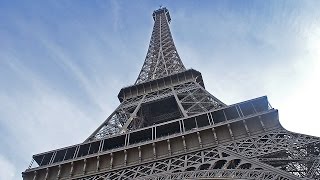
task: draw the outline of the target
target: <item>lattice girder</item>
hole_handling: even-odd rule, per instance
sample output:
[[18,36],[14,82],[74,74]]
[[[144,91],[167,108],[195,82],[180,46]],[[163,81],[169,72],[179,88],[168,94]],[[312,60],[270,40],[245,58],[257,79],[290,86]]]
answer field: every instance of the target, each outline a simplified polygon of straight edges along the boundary
[[[105,169],[101,171],[97,170],[95,175],[91,177],[92,171],[86,176],[86,166],[83,165],[84,172],[81,179],[94,179],[98,177],[104,179],[134,179],[138,178],[145,179],[160,178],[187,177],[196,177],[200,174],[202,178],[208,176],[214,177],[214,176],[230,178],[232,177],[262,179],[281,179],[318,178],[319,174],[319,166],[318,159],[320,138],[289,132],[275,124],[271,126],[266,122],[273,119],[265,119],[261,116],[267,129],[274,129],[253,135],[254,131],[250,130],[247,137],[236,140],[231,139],[227,142],[214,145],[205,143],[206,136],[210,136],[210,134],[205,133],[200,130],[200,134],[194,132],[195,138],[198,134],[198,145],[190,141],[192,136],[184,134],[182,140],[187,144],[183,151],[175,149],[174,154],[181,153],[171,157],[169,149],[165,159],[157,159],[157,155],[154,154],[154,160],[151,162],[145,160],[143,164],[131,166],[122,165],[120,169],[116,168]],[[174,146],[176,141],[172,140],[172,144],[167,140],[168,145],[159,143],[152,147],[162,148],[170,145]],[[284,160],[289,163],[279,166],[275,164]],[[240,121],[230,121],[231,125]],[[77,174],[73,179],[79,179]],[[215,130],[219,131],[218,124]],[[124,152],[133,152],[126,149]],[[259,117],[255,120],[259,123]],[[315,147],[312,151],[310,147]],[[182,138],[180,134],[180,143]],[[157,149],[152,152],[158,152]],[[271,117],[277,118],[275,115]],[[117,157],[122,159],[125,157]],[[215,131],[210,132],[215,134]]]
[[135,84],[138,84],[146,81],[155,79],[186,70],[179,56],[173,41],[169,26],[170,18],[167,18],[170,16],[168,10],[165,8],[161,8],[153,13],[154,19],[155,20],[150,42],[146,57],[143,65]]
[[190,179],[212,178],[231,179],[271,179],[275,180],[308,179],[320,179],[320,138],[291,132],[284,129],[280,124],[278,117],[278,111],[270,106],[266,96],[228,106],[206,91],[200,72],[192,69],[186,70],[175,47],[169,26],[171,18],[167,8],[161,8],[153,12],[154,25],[146,57],[143,65],[135,84],[121,89],[118,95],[121,104],[115,110],[83,143],[34,155],[32,159],[40,165],[26,170],[23,174],[24,180],[55,179],[92,180],[127,179]]
[[104,180],[109,179],[176,179],[199,178],[209,178],[218,177],[223,178],[266,179],[298,179],[298,178],[290,174],[261,163],[255,160],[250,159],[231,153],[224,149],[217,147],[216,148],[208,149],[176,157],[172,157],[169,159],[155,162],[134,167],[107,173],[78,179],[76,180],[93,180],[101,178]]
[[[126,177],[122,176],[115,176],[120,172],[114,174],[111,172],[98,177],[107,179],[111,177],[130,179],[174,179],[219,177],[223,178],[266,179],[289,179],[308,178],[318,179],[320,167],[319,164],[319,150],[320,138],[301,134],[293,133],[280,128],[273,131],[242,139],[229,144],[222,144],[217,147],[168,159],[160,162],[139,166],[135,168],[130,168],[131,176]],[[315,147],[316,150],[309,154],[303,149],[309,146]],[[273,170],[273,163],[278,161],[285,165]],[[280,157],[278,153],[284,151],[286,159]],[[232,167],[230,164],[236,160],[239,162]],[[217,168],[217,163],[222,161],[226,161]],[[81,179],[84,180],[94,179],[95,177]],[[139,170],[144,169],[142,174]],[[268,160],[268,156],[273,157]],[[128,171],[126,168],[122,171]],[[282,161],[289,162],[286,164]],[[278,158],[273,158],[274,155]],[[311,166],[304,166],[308,164]],[[287,175],[291,174],[295,176]]]
[[252,158],[256,158],[260,161],[271,165],[279,168],[300,177],[309,178],[313,178],[317,179],[320,178],[319,174],[320,170],[319,162],[320,154],[320,138],[301,134],[295,133],[290,132],[284,129],[279,129],[272,132],[249,138],[226,145],[224,147],[247,157]]
[[[117,133],[124,132],[128,130],[132,130],[144,127],[144,123],[148,120],[144,116],[141,109],[144,104],[148,104],[159,101],[169,98],[174,98],[179,108],[179,112],[181,113],[181,117],[184,117],[194,115],[223,107],[225,105],[219,100],[208,92],[196,81],[192,80],[193,81],[188,81],[178,85],[170,86],[158,90],[152,91],[143,95],[138,96],[126,99],[124,99],[118,108],[112,114],[87,140],[101,139]],[[170,114],[166,115],[170,117]]]

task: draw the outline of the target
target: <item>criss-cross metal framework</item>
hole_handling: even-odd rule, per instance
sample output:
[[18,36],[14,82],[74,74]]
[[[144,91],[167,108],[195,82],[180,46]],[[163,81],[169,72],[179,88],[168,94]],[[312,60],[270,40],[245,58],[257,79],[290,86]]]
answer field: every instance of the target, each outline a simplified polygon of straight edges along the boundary
[[320,161],[319,153],[320,143],[319,138],[295,133],[289,132],[281,128],[272,131],[233,142],[222,144],[213,148],[204,148],[200,151],[195,151],[178,156],[163,160],[141,165],[131,168],[105,173],[98,176],[94,176],[78,179],[82,180],[116,179],[120,177],[125,179],[196,179],[217,177],[224,178],[247,179],[310,179],[320,179],[319,159]]
[[201,73],[193,69],[186,70],[175,47],[170,31],[169,24],[171,20],[169,12],[166,8],[161,8],[153,12],[154,25],[150,43],[146,58],[135,84],[121,89],[118,95],[120,104],[116,109],[83,143],[34,155],[33,160],[38,166],[32,165],[22,174],[25,180],[59,179],[88,180],[133,179],[255,179],[281,180],[302,179],[320,179],[320,138],[291,132],[283,128],[279,122],[278,111],[271,107],[266,97],[261,97],[231,105],[227,105],[206,91]]
[[[181,85],[180,82],[175,85],[170,84],[159,87],[158,83],[156,89],[148,92],[144,89],[140,89],[146,93],[128,98],[125,98],[119,106],[106,120],[87,140],[87,141],[104,138],[114,134],[126,131],[128,129],[132,130],[144,127],[144,123],[148,121],[152,121],[156,122],[162,119],[170,119],[170,117],[186,117],[205,112],[224,106],[226,105],[207,92],[195,78],[187,79],[188,74],[196,74],[194,70],[186,71],[175,75],[183,77]],[[150,118],[146,117],[147,112],[142,110],[143,105],[161,101],[163,99],[171,98],[179,105],[176,111],[165,113],[155,117]],[[145,83],[149,86],[153,86],[151,84]],[[160,81],[165,81],[161,79]]]
[[166,76],[175,73],[180,72],[186,70],[179,56],[173,41],[169,26],[171,19],[169,12],[166,8],[161,8],[153,12],[153,17],[155,22],[154,25],[150,42],[149,47],[144,63],[137,79],[136,84],[144,82]]

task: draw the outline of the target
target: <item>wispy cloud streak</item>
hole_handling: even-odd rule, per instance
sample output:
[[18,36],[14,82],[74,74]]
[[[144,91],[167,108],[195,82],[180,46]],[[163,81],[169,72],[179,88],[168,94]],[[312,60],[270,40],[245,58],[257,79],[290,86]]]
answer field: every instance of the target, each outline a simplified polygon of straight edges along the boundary
[[[17,3],[13,1],[9,3],[0,2],[0,134],[2,138],[0,142],[0,179],[20,179],[20,174],[28,165],[32,155],[40,152],[81,142],[98,126],[119,103],[116,96],[122,87],[133,84],[140,69],[147,50],[153,21],[150,13],[160,4],[154,2],[134,3],[130,1],[122,2],[115,1],[105,2],[86,1],[76,3],[67,1]],[[202,72],[207,90],[226,103],[230,104],[268,94],[271,104],[279,110],[281,123],[288,129],[293,131],[320,136],[318,128],[320,124],[317,118],[317,104],[320,100],[319,96],[320,68],[320,14],[317,9],[319,1],[295,1],[247,2],[209,1],[202,4],[193,1],[171,2],[166,3],[172,16],[171,28],[178,51],[186,67],[194,68]]]

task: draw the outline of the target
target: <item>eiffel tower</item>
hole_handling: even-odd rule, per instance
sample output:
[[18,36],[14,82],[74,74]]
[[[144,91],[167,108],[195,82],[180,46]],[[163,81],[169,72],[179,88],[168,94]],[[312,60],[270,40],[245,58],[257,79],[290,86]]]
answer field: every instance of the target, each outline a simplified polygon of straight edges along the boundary
[[24,180],[62,180],[66,179],[81,180],[134,179],[273,179],[281,180],[302,179],[320,179],[320,138],[288,131],[281,126],[278,115],[278,110],[271,107],[266,96],[260,97],[231,105],[227,105],[206,91],[204,83],[200,72],[193,69],[186,69],[179,56],[173,41],[169,26],[171,19],[169,12],[166,8],[161,7],[153,12],[154,24],[150,43],[143,66],[134,85],[122,88],[117,96],[121,103],[114,111],[83,143],[34,155],[32,160],[36,162],[37,167],[31,166],[22,173]]

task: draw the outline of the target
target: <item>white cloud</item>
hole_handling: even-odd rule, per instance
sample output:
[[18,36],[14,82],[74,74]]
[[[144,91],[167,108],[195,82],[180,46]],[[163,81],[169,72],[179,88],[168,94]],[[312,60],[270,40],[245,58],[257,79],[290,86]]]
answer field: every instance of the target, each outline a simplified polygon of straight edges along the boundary
[[[1,83],[0,100],[0,122],[11,137],[3,137],[2,144],[7,141],[8,147],[15,150],[12,154],[15,158],[9,161],[0,156],[0,165],[5,164],[18,164],[6,172],[19,171],[17,177],[22,169],[26,168],[33,154],[81,142],[93,131],[118,104],[116,96],[120,88],[133,83],[143,62],[147,45],[135,47],[133,42],[146,40],[147,44],[152,26],[145,32],[146,21],[135,17],[125,17],[130,13],[138,14],[137,9],[131,3],[129,11],[113,0],[110,9],[109,4],[101,4],[105,8],[97,10],[100,19],[95,25],[96,19],[89,19],[87,12],[76,14],[77,10],[70,7],[70,14],[75,13],[75,16],[68,16],[72,20],[66,21],[55,15],[56,19],[46,14],[35,18],[21,19],[17,17],[9,20],[18,27],[12,27],[12,32],[18,31],[17,38],[0,34],[11,43],[2,43],[0,54],[4,52],[11,56],[1,57],[0,65],[5,64],[10,72],[1,76],[7,76],[9,84]],[[271,104],[279,110],[281,122],[287,130],[320,136],[317,109],[319,100],[320,64],[320,29],[315,17],[306,16],[300,12],[287,12],[287,5],[279,8],[277,3],[266,14],[272,16],[266,22],[257,14],[252,14],[250,8],[240,15],[229,9],[225,8],[219,11],[205,10],[180,6],[181,11],[172,8],[172,33],[179,53],[187,68],[195,68],[202,73],[208,91],[228,104],[234,103],[264,95],[268,95]],[[43,68],[53,69],[59,68],[69,73],[64,76],[57,73],[57,82],[53,82],[46,74],[36,71]],[[49,67],[41,66],[41,62],[54,61],[59,67]],[[74,83],[80,88],[58,88],[64,83]],[[32,64],[33,60],[39,64],[33,70],[27,66]],[[67,95],[81,91],[84,97]],[[3,90],[7,87],[19,86],[12,91]],[[16,50],[12,52],[5,49],[7,45]],[[149,12],[145,12],[143,16],[152,19]],[[48,17],[48,22],[41,22],[41,17]],[[78,99],[86,99],[91,103],[85,104]],[[11,154],[0,148],[0,154]],[[67,76],[72,78],[64,81]],[[20,40],[25,40],[26,46]],[[55,8],[52,12],[58,12]]]
[[13,180],[15,175],[15,170],[16,170],[13,164],[1,154],[0,155],[0,179],[3,180]]
[[[231,104],[260,96],[267,95],[271,104],[275,108],[279,109],[280,121],[286,129],[296,132],[319,136],[319,126],[317,110],[317,103],[320,102],[319,95],[320,70],[319,66],[320,60],[320,25],[316,14],[312,11],[306,13],[304,6],[297,8],[289,8],[276,4],[272,9],[270,17],[263,17],[258,14],[254,14],[256,10],[248,10],[246,16],[237,12],[223,11],[212,14],[207,11],[192,14],[177,13],[178,23],[175,27],[185,35],[177,41],[177,48],[186,65],[190,65],[202,73],[208,91],[226,103]],[[197,37],[202,38],[200,42],[192,37],[197,32]],[[269,7],[265,5],[261,10],[262,12]],[[185,41],[184,36],[191,38]],[[277,17],[280,12],[282,17]],[[210,23],[206,17],[210,17]],[[201,23],[201,27],[195,25]],[[202,36],[205,31],[205,37]],[[186,28],[188,31],[183,32]]]
[[318,27],[314,27],[308,32],[307,37],[305,44],[305,52],[301,58],[301,61],[299,61],[294,65],[298,74],[302,79],[287,96],[283,102],[279,102],[280,107],[280,119],[284,119],[283,126],[290,130],[297,132],[318,136],[319,136],[319,130],[320,124],[318,110],[319,106],[318,105],[320,101],[320,46],[320,24]]
[[[7,149],[0,148],[2,154],[5,154],[13,158],[13,162],[18,163],[18,167],[20,171],[27,167],[31,160],[31,156],[34,154],[74,144],[80,143],[86,139],[94,130],[105,117],[105,111],[93,111],[89,108],[83,106],[73,99],[56,90],[44,80],[37,76],[12,57],[8,64],[9,69],[20,78],[20,82],[27,84],[23,89],[16,89],[10,92],[4,91],[0,91],[0,113],[2,118],[0,119],[1,129],[9,132],[8,137],[2,136],[2,143]],[[15,172],[15,179],[19,176],[20,172]],[[14,150],[13,154],[10,150]]]

